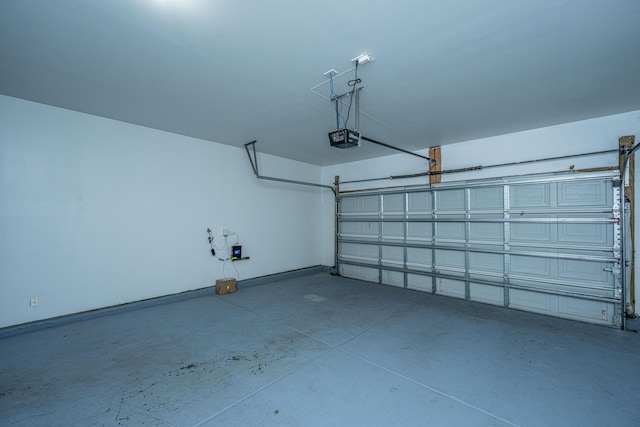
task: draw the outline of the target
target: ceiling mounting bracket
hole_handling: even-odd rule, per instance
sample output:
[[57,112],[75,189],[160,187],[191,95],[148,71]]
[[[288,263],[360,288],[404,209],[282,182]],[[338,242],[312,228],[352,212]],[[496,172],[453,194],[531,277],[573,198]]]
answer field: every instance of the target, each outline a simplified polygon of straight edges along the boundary
[[350,60],[354,63],[357,64],[363,64],[374,60],[374,58],[367,54],[362,54],[358,56]]

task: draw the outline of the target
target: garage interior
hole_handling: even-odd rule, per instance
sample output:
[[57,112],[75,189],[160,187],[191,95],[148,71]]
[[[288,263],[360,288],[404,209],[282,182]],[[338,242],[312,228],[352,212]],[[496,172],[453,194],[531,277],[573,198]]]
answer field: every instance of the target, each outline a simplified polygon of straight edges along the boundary
[[51,2],[7,0],[0,9],[0,425],[637,425],[640,418],[637,301],[635,149],[640,146],[640,53],[640,3],[630,0],[595,4],[576,1],[403,2],[399,4],[283,2],[276,5],[256,1],[228,4],[200,0],[72,1]]

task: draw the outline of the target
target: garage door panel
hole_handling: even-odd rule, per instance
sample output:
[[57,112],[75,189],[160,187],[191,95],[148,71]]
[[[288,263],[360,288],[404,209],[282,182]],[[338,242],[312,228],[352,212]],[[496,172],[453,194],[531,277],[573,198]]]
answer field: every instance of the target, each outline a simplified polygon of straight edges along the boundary
[[549,293],[557,295],[575,295],[583,298],[596,300],[609,298],[613,297],[613,291],[604,286],[588,282],[574,280],[553,278],[546,279],[542,277],[522,276],[515,274],[509,277],[509,283],[517,287],[535,292],[543,293]]
[[552,242],[552,227],[556,224],[542,223],[512,223],[510,226],[510,242],[535,242],[539,243],[544,242]]
[[348,236],[370,238],[376,238],[379,234],[379,224],[372,222],[343,222],[339,224],[339,232],[343,235]]
[[586,300],[561,296],[558,299],[558,305],[559,313],[568,318],[575,318],[586,321],[593,319],[597,320],[598,323],[609,324],[613,323],[615,312],[615,306],[611,303]]
[[478,188],[474,188],[470,189],[470,208],[472,211],[495,210],[502,210],[504,205],[504,189],[501,185],[500,187]]
[[558,241],[562,243],[571,243],[587,245],[606,246],[613,246],[613,237],[612,228],[606,224],[602,223],[563,223],[558,225]]
[[469,269],[477,271],[485,271],[503,274],[504,272],[504,257],[502,254],[498,254],[478,252],[471,252],[469,255]]
[[460,189],[461,190],[445,190],[437,193],[436,198],[436,211],[465,211],[465,195],[464,190]]
[[511,263],[510,269],[510,273],[525,274],[536,276],[552,277],[552,268],[555,260],[549,259],[549,258],[529,256],[512,255],[510,259]]
[[511,307],[531,311],[542,313],[558,313],[558,296],[541,292],[535,292],[518,289],[511,289],[509,294],[510,304]]
[[373,245],[360,244],[348,243],[339,243],[339,254],[342,256],[349,257],[357,259],[361,259],[365,261],[377,261],[379,257],[379,250],[377,246]]
[[404,194],[392,194],[383,196],[382,209],[383,214],[388,215],[403,215],[405,211],[404,200]]
[[[338,270],[352,277],[460,298],[612,326],[620,326],[622,319],[620,264],[620,226],[614,218],[619,218],[620,187],[617,171],[507,178],[488,181],[437,184],[431,187],[393,190],[340,196]],[[344,271],[343,264],[358,264]]]
[[412,274],[407,274],[407,288],[424,292],[432,293],[433,289],[433,281],[432,277],[424,275]]
[[384,223],[382,229],[382,237],[386,239],[396,240],[404,238],[404,224],[399,222],[392,222],[390,223]]
[[498,286],[492,286],[484,284],[475,283],[471,282],[470,285],[470,300],[486,303],[497,305],[504,305],[504,287]]
[[429,192],[415,192],[407,194],[408,202],[408,213],[416,215],[417,214],[426,214],[431,215],[433,209],[432,198],[432,194]]
[[382,263],[386,265],[403,265],[404,261],[404,248],[400,247],[392,246],[382,246]]
[[613,278],[610,272],[611,268],[610,264],[602,262],[575,260],[558,260],[559,265],[558,274],[560,278],[574,279],[602,284],[610,284],[613,289]]
[[512,290],[510,294],[511,307],[524,310],[566,318],[610,325],[614,322],[615,306],[610,303],[582,299],[558,295],[553,295],[522,290]]
[[346,264],[339,264],[339,273],[343,276],[371,282],[378,282],[379,278],[379,272],[377,268],[372,268],[352,265]]
[[407,264],[413,267],[424,270],[427,269],[431,270],[432,262],[432,250],[423,248],[413,248],[409,247],[407,250]]
[[[490,222],[474,222],[470,224],[470,240],[502,242],[504,241],[504,227],[502,223]],[[471,219],[480,221],[483,219],[481,218],[475,217]]]
[[534,207],[539,208],[547,208],[551,207],[551,189],[549,183],[543,183],[541,184],[517,185],[511,187],[510,191],[511,203],[510,207],[515,209],[522,208],[530,208]]
[[448,250],[441,250],[436,250],[435,261],[437,267],[449,267],[460,268],[464,269],[465,265],[465,253],[460,251]]
[[590,181],[570,182],[564,182],[558,183],[558,207],[575,207],[579,206],[602,207],[606,207],[611,204],[610,198],[606,196],[612,192],[607,192],[607,186],[605,180],[594,180]]
[[361,196],[341,200],[340,209],[341,213],[346,214],[354,213],[361,214],[377,215],[380,211],[379,196]]
[[443,278],[437,278],[437,292],[438,294],[450,296],[458,298],[465,298],[465,285],[464,281],[461,281]]
[[445,222],[437,224],[436,239],[444,239],[465,240],[465,223]]
[[410,241],[430,241],[432,238],[432,223],[422,223],[410,222],[408,224],[407,239]]
[[382,270],[382,283],[388,285],[399,287],[404,287],[404,274],[396,271]]

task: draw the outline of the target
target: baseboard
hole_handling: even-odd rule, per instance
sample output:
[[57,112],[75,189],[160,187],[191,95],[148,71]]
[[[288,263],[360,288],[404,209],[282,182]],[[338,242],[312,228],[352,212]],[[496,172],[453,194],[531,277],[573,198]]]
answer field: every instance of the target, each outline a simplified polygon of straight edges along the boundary
[[260,285],[283,280],[296,278],[321,272],[329,272],[330,267],[324,266],[315,266],[268,275],[250,279],[242,280],[238,282],[238,288],[243,288]]
[[[46,319],[0,328],[0,339],[12,336],[68,324],[103,316],[131,311],[184,300],[215,294],[215,284],[204,288],[177,293],[103,308]],[[238,281],[238,289],[267,284],[272,282],[301,277],[312,274],[331,271],[329,266],[313,266],[304,268]]]

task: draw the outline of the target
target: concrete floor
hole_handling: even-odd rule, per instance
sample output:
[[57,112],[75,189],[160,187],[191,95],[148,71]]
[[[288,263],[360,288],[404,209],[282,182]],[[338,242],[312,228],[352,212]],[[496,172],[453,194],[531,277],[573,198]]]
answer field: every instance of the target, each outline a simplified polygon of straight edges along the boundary
[[221,296],[210,295],[101,317],[0,339],[0,424],[10,426],[139,426],[143,425],[212,426],[515,426],[640,426],[640,334],[547,317],[315,273],[311,275],[240,289],[238,293]]

